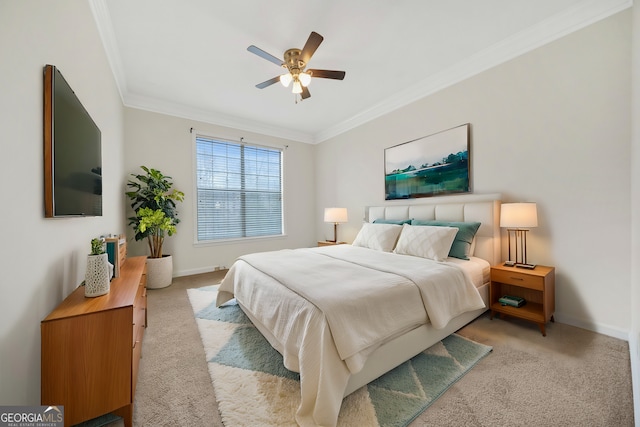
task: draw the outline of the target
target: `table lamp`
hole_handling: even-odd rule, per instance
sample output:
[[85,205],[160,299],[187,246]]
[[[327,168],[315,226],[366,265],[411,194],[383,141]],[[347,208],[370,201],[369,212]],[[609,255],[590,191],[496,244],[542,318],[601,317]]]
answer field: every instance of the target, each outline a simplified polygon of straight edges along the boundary
[[[537,210],[536,203],[506,203],[501,205],[500,227],[507,228],[508,236],[508,242],[509,258],[505,263],[505,265],[531,269],[535,268],[535,264],[528,264],[527,259],[526,237],[529,228],[538,227],[537,216]],[[515,259],[512,258],[511,246],[513,238],[515,249]]]
[[344,223],[348,221],[348,214],[346,208],[341,208],[334,207],[330,208],[325,208],[324,213],[324,222],[329,222],[334,224],[334,239],[328,241],[337,243],[337,227],[339,223]]

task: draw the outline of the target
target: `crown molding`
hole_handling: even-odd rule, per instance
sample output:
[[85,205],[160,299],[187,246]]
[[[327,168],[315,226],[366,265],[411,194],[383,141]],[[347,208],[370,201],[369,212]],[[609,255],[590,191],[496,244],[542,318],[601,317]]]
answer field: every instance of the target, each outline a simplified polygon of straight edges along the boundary
[[121,57],[118,49],[115,35],[113,31],[113,26],[108,9],[104,0],[89,0],[89,4],[100,36],[104,47],[108,62],[109,62],[122,102],[128,92],[126,79],[123,66],[122,67]]
[[312,135],[308,133],[293,130],[286,128],[270,125],[260,122],[223,114],[221,113],[174,103],[153,98],[130,94],[124,96],[124,106],[196,121],[259,134],[311,144],[316,143]]
[[608,17],[632,6],[633,0],[591,0],[581,3],[501,41],[455,65],[435,74],[358,114],[338,124],[317,133],[314,138],[316,144],[325,141],[432,94],[494,67]]
[[450,67],[429,77],[385,100],[337,124],[315,134],[302,132],[230,116],[217,112],[204,110],[128,93],[126,79],[115,37],[111,20],[105,0],[90,0],[90,6],[124,105],[134,108],[155,112],[280,138],[314,144],[325,141],[471,77],[615,14],[632,6],[633,0],[590,0],[582,2],[533,26],[497,43]]

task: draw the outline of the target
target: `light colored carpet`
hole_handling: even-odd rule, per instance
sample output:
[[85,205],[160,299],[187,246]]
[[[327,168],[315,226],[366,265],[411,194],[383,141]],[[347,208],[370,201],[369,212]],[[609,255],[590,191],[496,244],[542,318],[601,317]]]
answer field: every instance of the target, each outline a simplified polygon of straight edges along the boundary
[[[470,339],[493,347],[493,352],[455,384],[409,426],[634,426],[629,348],[627,342],[559,323],[547,324],[547,337],[542,337],[536,324],[517,320],[490,319],[484,315],[457,333]],[[174,426],[195,427],[222,427],[221,421],[198,330],[185,289],[217,284],[225,272],[218,272],[174,279],[174,284],[167,288],[148,291],[149,325],[145,335],[134,409],[134,425],[142,427]],[[121,420],[111,426],[122,426]]]
[[[282,357],[268,342],[253,325],[237,304],[231,303],[219,308],[215,306],[218,285],[187,290],[204,346],[207,361],[223,422],[229,427],[260,426],[267,427],[296,426],[295,414],[300,402],[300,390],[299,375],[284,368]],[[453,334],[366,386],[344,398],[338,419],[338,426],[405,427],[491,351],[490,347]]]

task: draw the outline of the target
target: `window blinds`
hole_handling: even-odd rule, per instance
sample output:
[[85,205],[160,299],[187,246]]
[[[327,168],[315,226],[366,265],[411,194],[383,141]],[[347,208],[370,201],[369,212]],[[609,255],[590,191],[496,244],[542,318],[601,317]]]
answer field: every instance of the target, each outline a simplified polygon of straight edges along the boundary
[[208,241],[279,235],[283,234],[282,203],[282,150],[217,140],[198,135],[196,139],[197,241]]

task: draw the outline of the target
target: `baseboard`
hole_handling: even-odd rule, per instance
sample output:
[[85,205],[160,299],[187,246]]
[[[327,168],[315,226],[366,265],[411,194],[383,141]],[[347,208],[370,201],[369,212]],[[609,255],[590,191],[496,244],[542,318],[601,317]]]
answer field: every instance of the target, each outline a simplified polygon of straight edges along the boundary
[[195,269],[183,270],[178,271],[174,270],[173,277],[178,277],[194,275],[199,274],[208,273],[226,269],[226,266],[212,266],[208,267]]
[[628,329],[623,329],[599,323],[587,321],[556,313],[554,315],[555,320],[560,323],[566,324],[609,336],[626,341],[630,341],[630,334]]

